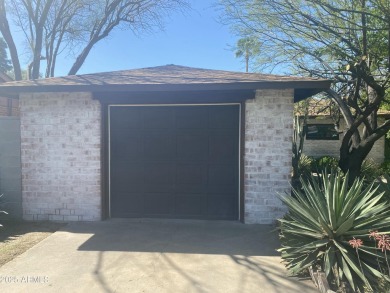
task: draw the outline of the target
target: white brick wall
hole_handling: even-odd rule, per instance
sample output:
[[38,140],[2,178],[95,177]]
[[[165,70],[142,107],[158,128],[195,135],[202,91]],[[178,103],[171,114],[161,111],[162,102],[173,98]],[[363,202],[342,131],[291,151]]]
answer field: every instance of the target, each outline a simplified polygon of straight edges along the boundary
[[[304,140],[303,153],[308,156],[319,157],[326,156],[330,156],[338,158],[342,140],[344,134],[340,134],[339,140]],[[374,145],[368,156],[371,159],[381,164],[384,160],[384,152],[385,140],[382,136]],[[307,124],[333,124],[333,121],[330,119],[319,118],[317,119],[309,119]],[[340,123],[340,128],[342,131],[345,127],[345,124],[343,120]]]
[[93,221],[101,219],[101,171],[100,148],[101,139],[100,122],[100,102],[91,99],[91,93],[35,93],[33,94],[22,94],[20,98],[21,120],[21,143],[23,218],[27,220],[83,221]]
[[244,183],[245,191],[245,223],[253,223],[268,224],[273,222],[285,213],[286,209],[279,200],[274,196],[278,193],[290,192],[290,183],[292,148],[293,118],[293,90],[260,90],[256,91],[256,99],[247,101],[246,103],[245,140],[245,155],[244,153],[245,175]]
[[[92,100],[90,93],[37,93],[20,95],[21,114],[23,209],[24,219],[30,220],[92,221],[101,219],[101,169],[100,146],[101,136],[100,105],[98,101]],[[257,90],[255,100],[246,101],[246,120],[244,165],[245,163],[245,223],[271,223],[284,214],[286,209],[276,197],[276,193],[290,192],[289,178],[291,170],[291,149],[293,106],[293,90]]]

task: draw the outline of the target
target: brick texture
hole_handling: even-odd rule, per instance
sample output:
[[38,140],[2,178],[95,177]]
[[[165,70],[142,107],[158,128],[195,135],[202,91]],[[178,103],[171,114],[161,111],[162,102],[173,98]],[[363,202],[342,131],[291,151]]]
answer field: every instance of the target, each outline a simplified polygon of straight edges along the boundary
[[260,90],[256,91],[256,98],[246,102],[245,141],[245,152],[244,156],[245,172],[244,186],[245,190],[245,223],[251,223],[270,224],[285,213],[286,209],[276,197],[277,193],[290,193],[290,183],[289,183],[291,171],[293,120],[293,90],[287,90]]
[[100,121],[100,105],[98,101],[92,100],[90,93],[35,93],[33,94],[22,94],[20,98],[21,120],[21,152],[22,176],[23,219],[30,220],[77,221],[95,221],[101,219],[101,170],[100,147],[101,140]]

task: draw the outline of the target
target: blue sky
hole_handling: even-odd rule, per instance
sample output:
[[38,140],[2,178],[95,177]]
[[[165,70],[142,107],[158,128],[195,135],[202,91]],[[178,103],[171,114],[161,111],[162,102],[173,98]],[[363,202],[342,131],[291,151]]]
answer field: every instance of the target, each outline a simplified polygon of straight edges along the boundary
[[[137,37],[127,31],[116,30],[109,38],[103,40],[94,47],[78,74],[147,67],[172,64],[204,68],[238,71],[244,71],[245,67],[241,60],[235,58],[234,53],[230,47],[235,45],[237,39],[227,26],[218,23],[218,17],[219,13],[213,5],[214,1],[200,0],[190,0],[192,9],[183,14],[179,12],[173,14],[166,21],[165,31]],[[70,57],[60,59],[55,76],[66,75],[74,59]]]

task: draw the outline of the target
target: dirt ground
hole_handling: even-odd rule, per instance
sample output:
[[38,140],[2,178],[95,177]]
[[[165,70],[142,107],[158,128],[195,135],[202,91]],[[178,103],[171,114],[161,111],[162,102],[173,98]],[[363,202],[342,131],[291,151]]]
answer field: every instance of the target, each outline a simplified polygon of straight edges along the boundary
[[0,267],[24,252],[50,235],[62,227],[67,224],[48,222],[35,222],[13,221],[1,221],[2,227],[0,227]]

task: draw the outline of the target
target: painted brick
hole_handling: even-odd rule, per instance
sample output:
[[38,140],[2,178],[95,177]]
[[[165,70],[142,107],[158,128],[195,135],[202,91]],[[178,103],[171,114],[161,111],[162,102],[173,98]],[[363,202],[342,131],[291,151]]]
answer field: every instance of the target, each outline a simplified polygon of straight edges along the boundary
[[257,90],[255,99],[246,102],[245,141],[245,152],[244,156],[245,174],[244,186],[245,194],[245,223],[270,224],[285,214],[286,209],[276,197],[277,193],[290,192],[291,156],[292,147],[293,119],[293,89],[287,89],[285,90]]
[[98,101],[93,100],[90,93],[35,93],[20,95],[21,123],[21,144],[23,215],[25,220],[82,221],[95,221],[101,219],[101,203],[100,176],[101,172],[100,145],[101,138],[100,121],[100,105]]

